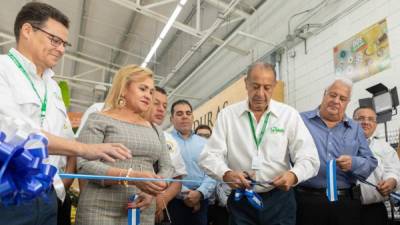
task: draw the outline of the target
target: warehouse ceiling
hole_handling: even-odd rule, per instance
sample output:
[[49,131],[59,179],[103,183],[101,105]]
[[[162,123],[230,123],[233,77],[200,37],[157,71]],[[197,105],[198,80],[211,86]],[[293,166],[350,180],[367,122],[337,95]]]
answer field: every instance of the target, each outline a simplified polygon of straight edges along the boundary
[[[367,0],[312,0],[308,1],[298,0],[283,1],[275,0],[188,0],[147,66],[155,72],[156,84],[165,88],[170,95],[170,101],[184,98],[192,102],[195,107],[204,102],[234,80],[253,61],[271,51],[275,51],[280,47],[288,47],[287,43],[305,34],[307,39],[313,33],[309,31],[321,29],[333,18],[346,10],[348,6],[364,2]],[[132,64],[141,65],[175,9],[183,0],[49,0],[41,2],[49,3],[64,12],[71,19],[69,39],[72,45],[55,68],[56,80],[67,80],[71,89],[71,111],[83,111],[94,102],[103,101],[116,71],[123,65]],[[0,12],[0,53],[6,53],[10,47],[14,47],[13,24],[17,13],[28,0],[0,0],[1,7]]]
[[[141,64],[179,2],[174,0],[52,0],[50,1],[41,1],[48,3],[64,12],[71,19],[69,39],[72,44],[64,58],[54,69],[57,75],[57,79],[68,79],[71,88],[72,106],[72,111],[81,111],[94,102],[104,100],[105,95],[115,73],[121,66],[129,64]],[[265,1],[259,0],[248,0],[244,1],[236,0],[188,0],[176,20],[147,66],[156,73],[155,82],[171,92],[217,47],[223,44],[225,39],[242,23],[255,12],[258,7]],[[23,5],[30,1],[14,0],[16,1],[0,0],[2,7],[0,17],[2,22],[0,26],[2,49],[3,53],[13,46],[13,24],[17,13]],[[247,50],[228,45],[225,48],[243,55],[247,54]],[[182,96],[191,99],[200,99],[202,96]]]

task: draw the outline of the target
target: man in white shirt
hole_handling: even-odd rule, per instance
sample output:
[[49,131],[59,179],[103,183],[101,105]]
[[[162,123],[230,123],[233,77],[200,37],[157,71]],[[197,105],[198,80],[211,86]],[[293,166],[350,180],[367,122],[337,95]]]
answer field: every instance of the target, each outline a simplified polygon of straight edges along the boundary
[[[162,88],[156,86],[153,96],[152,106],[148,112],[147,118],[150,122],[154,123],[159,126],[161,126],[165,118],[167,109],[168,102],[167,95],[166,91]],[[164,192],[156,197],[156,219],[157,225],[170,218],[165,218],[164,214],[164,210],[168,204],[181,190],[182,186],[180,182],[172,182]],[[167,149],[170,156],[175,171],[173,177],[177,179],[181,179],[183,175],[187,175],[185,165],[181,156],[179,147],[177,143],[173,137],[168,132],[164,132],[165,140],[166,138]]]
[[369,146],[373,154],[378,161],[378,165],[371,175],[368,177],[367,181],[377,185],[378,189],[375,188],[366,184],[361,183],[361,198],[362,202],[361,213],[361,225],[384,225],[388,224],[388,217],[386,208],[383,202],[388,199],[388,195],[396,188],[399,182],[400,164],[399,159],[396,152],[389,144],[382,140],[377,139],[374,135],[377,125],[377,116],[373,108],[367,107],[359,107],[354,111],[353,118],[354,120],[359,122],[364,131],[365,136],[368,140]]
[[87,119],[88,119],[89,115],[93,113],[102,111],[104,107],[104,102],[98,102],[93,104],[84,112],[84,113],[81,119],[79,127],[75,134],[75,137],[78,137],[81,131],[86,123]]
[[[50,154],[74,155],[90,159],[102,159],[114,162],[114,158],[125,159],[131,157],[129,150],[119,144],[103,144],[93,145],[83,144],[66,138],[71,137],[71,127],[58,85],[51,77],[55,74],[51,69],[65,53],[65,47],[70,45],[67,41],[69,20],[62,12],[47,4],[36,2],[30,2],[21,9],[16,18],[14,28],[17,46],[9,51],[7,55],[0,55],[0,106],[0,115],[19,119],[30,125],[34,131],[41,132],[48,138],[49,143],[48,148]],[[37,197],[31,202],[17,206],[4,207],[0,202],[0,218],[8,224],[57,224],[57,199],[53,189],[47,194],[49,199],[45,200],[41,197]],[[54,180],[54,187],[60,199],[64,199],[63,186],[57,175]],[[56,166],[60,165],[62,158],[58,157],[49,158],[49,162]]]
[[234,195],[236,190],[232,192],[228,199],[228,209],[230,213],[231,225],[253,225],[270,224],[295,225],[296,205],[294,194],[291,187],[317,174],[319,163],[316,147],[310,134],[297,111],[291,107],[275,101],[271,99],[276,82],[276,76],[273,65],[259,62],[250,66],[245,81],[246,88],[248,93],[248,99],[227,107],[220,112],[211,136],[202,153],[199,161],[201,166],[210,176],[229,183],[232,189],[252,188],[247,174],[252,175],[252,179],[259,182],[264,182],[262,186],[255,185],[253,190],[261,196],[264,205],[262,209],[255,208],[245,196],[237,200]]

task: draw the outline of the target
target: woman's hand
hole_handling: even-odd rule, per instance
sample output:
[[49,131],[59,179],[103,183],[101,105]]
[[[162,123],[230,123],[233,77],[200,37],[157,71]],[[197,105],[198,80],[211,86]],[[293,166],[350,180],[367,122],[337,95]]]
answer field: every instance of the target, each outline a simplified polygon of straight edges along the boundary
[[[144,192],[153,196],[155,196],[159,194],[167,188],[167,183],[163,181],[134,181],[133,184],[137,187]],[[130,177],[150,178],[152,179],[156,178],[161,179],[163,178],[151,172],[139,172],[135,171],[135,172],[130,173]]]

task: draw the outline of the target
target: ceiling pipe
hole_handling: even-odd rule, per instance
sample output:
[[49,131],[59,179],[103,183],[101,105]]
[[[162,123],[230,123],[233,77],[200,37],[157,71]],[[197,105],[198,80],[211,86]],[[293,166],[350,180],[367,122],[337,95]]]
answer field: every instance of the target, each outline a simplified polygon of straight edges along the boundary
[[[167,75],[159,84],[159,85],[164,87],[171,79],[176,73],[193,55],[205,42],[219,27],[224,21],[227,16],[234,10],[236,5],[241,1],[239,0],[232,0],[221,16],[219,16],[210,29],[208,29],[206,33],[198,42],[193,45],[191,49],[187,52],[186,53],[177,64],[170,74]],[[225,43],[225,42],[219,47],[227,45]]]

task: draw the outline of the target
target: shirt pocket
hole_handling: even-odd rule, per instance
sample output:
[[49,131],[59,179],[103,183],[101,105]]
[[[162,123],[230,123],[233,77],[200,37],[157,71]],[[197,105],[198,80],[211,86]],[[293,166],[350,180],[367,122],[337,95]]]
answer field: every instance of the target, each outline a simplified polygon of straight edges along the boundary
[[15,100],[19,107],[21,112],[27,116],[35,120],[37,119],[39,122],[40,117],[41,107],[41,103],[37,96],[35,95],[33,91],[29,92],[30,91],[20,91],[24,89],[21,89],[16,95]]
[[277,162],[281,163],[286,161],[288,154],[287,150],[288,140],[286,133],[282,132],[276,133],[278,132],[271,132],[271,128],[270,127],[265,138],[262,142],[267,142],[262,144],[267,147],[264,147],[264,153],[267,159]]

